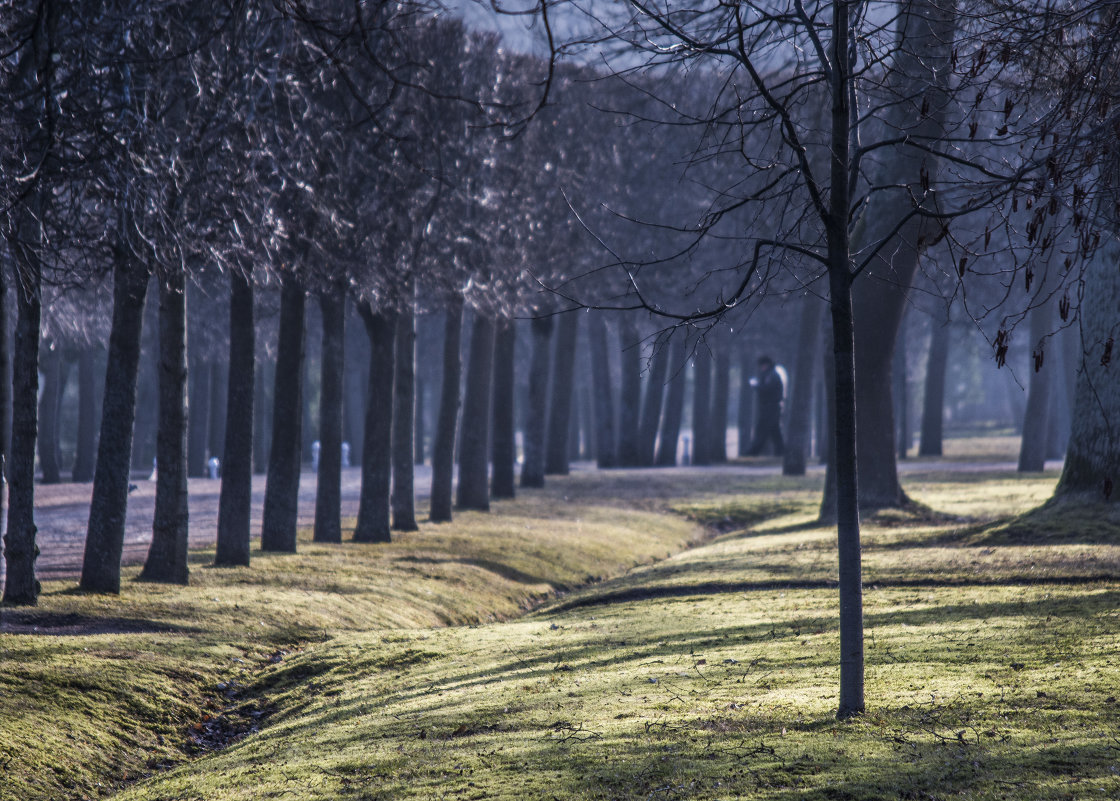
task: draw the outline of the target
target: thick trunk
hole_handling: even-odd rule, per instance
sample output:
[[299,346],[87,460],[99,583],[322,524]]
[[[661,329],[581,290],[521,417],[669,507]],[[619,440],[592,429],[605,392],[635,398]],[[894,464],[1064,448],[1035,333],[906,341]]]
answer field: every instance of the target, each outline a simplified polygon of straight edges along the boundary
[[[472,329],[464,399],[459,454],[459,477],[456,501],[457,508],[489,511],[489,489],[488,474],[490,403],[494,351],[495,329],[493,320],[483,313],[476,313]],[[562,433],[566,445],[566,426]]]
[[14,347],[13,372],[11,458],[8,468],[9,481],[7,530],[5,536],[6,579],[3,598],[4,603],[32,605],[37,602],[39,583],[35,577],[35,562],[39,552],[34,514],[35,453],[37,428],[38,364],[41,309],[41,267],[38,257],[30,248],[19,247],[16,262],[16,278],[17,316]]
[[120,564],[123,545],[130,473],[133,427],[136,409],[138,373],[145,301],[149,276],[147,269],[136,263],[121,258],[114,272],[114,299],[98,447],[80,587],[85,591],[120,593]]
[[544,487],[545,443],[548,414],[548,383],[550,374],[553,319],[550,315],[533,319],[530,324],[533,347],[529,373],[528,396],[525,413],[526,423],[524,431],[524,458],[520,480],[521,487]]
[[754,369],[754,364],[750,354],[745,348],[740,355],[740,378],[737,413],[738,445],[737,451],[739,457],[745,457],[749,455],[752,442],[752,434],[754,427],[754,391],[750,384],[750,377]]
[[702,340],[696,344],[693,361],[694,367],[694,375],[692,417],[692,465],[707,465],[711,463],[711,430],[712,355],[707,342]]
[[197,352],[191,354],[189,366],[189,425],[188,448],[188,475],[193,478],[203,478],[208,476],[207,466],[209,438],[208,429],[210,417],[209,408],[212,396],[210,385],[212,372],[209,363]]
[[823,308],[814,296],[809,295],[804,298],[800,319],[796,360],[789,399],[788,419],[783,458],[783,475],[792,476],[805,475],[809,452],[812,397],[816,382],[818,357]]
[[711,418],[709,422],[709,455],[713,463],[727,463],[727,432],[730,397],[730,374],[731,370],[730,355],[726,341],[721,341],[714,360],[714,384],[711,411]]
[[651,467],[654,463],[656,442],[669,366],[670,348],[667,342],[656,343],[644,396],[639,427],[639,465]]
[[926,373],[919,445],[919,456],[941,456],[943,452],[943,425],[945,397],[947,360],[950,342],[950,327],[948,321],[942,323],[933,319]]
[[1120,357],[1114,348],[1116,333],[1116,310],[1120,300],[1120,249],[1111,238],[1087,265],[1084,278],[1085,288],[1080,312],[1081,328],[1081,367],[1077,377],[1070,439],[1062,475],[1055,491],[1055,499],[1088,499],[1114,501],[1120,497],[1120,432],[1116,423],[1120,420]]
[[640,421],[642,355],[638,329],[629,315],[624,315],[620,320],[619,333],[621,379],[619,403],[618,425],[619,429],[618,442],[618,466],[628,467],[637,466],[640,462],[639,425]]
[[95,368],[96,350],[92,348],[84,348],[79,355],[77,368],[78,378],[78,417],[75,459],[72,471],[72,481],[77,482],[87,482],[92,480],[95,460],[97,415],[96,400],[96,381]]
[[320,442],[313,537],[313,541],[335,543],[342,542],[341,523],[341,491],[343,380],[345,365],[345,295],[342,287],[336,285],[319,297],[322,328],[320,370]]
[[39,456],[39,463],[43,484],[56,484],[61,482],[61,459],[59,449],[59,413],[65,378],[64,358],[60,347],[54,343],[48,343],[42,350],[39,362],[39,369],[43,376],[43,384],[39,399],[37,448]]
[[618,463],[614,422],[615,418],[607,329],[606,323],[602,312],[595,311],[590,314],[588,335],[594,390],[596,437],[595,435],[597,464],[600,469],[615,467]]
[[159,328],[157,462],[157,480],[152,542],[140,578],[147,581],[187,584],[189,576],[188,560],[187,415],[187,350],[185,282],[183,273],[178,271],[159,280]]
[[513,498],[515,494],[516,445],[515,440],[515,371],[516,331],[514,320],[504,319],[498,323],[494,349],[493,390],[493,419],[491,496],[495,498]]
[[[1050,434],[1051,397],[1053,389],[1053,377],[1057,364],[1058,340],[1052,340],[1055,352],[1049,353],[1050,363],[1043,359],[1038,369],[1031,372],[1027,401],[1023,420],[1018,472],[1039,472],[1045,469],[1045,460]],[[1046,303],[1030,311],[1030,345],[1037,350],[1045,347],[1047,336],[1053,333],[1056,321],[1051,305]]]
[[463,311],[462,296],[456,295],[448,301],[445,311],[442,374],[440,402],[432,451],[432,478],[430,508],[430,519],[434,522],[446,522],[452,520],[453,476],[455,441],[460,402],[461,364],[461,338]]
[[569,471],[568,432],[573,396],[573,382],[579,315],[573,311],[560,316],[555,342],[551,388],[551,399],[548,422],[545,465],[545,473],[552,475],[567,475]]
[[261,551],[295,552],[297,547],[298,495],[301,468],[303,379],[306,295],[303,288],[293,276],[282,285],[277,352],[274,383],[271,440],[262,519]]
[[677,452],[683,413],[686,385],[687,338],[681,334],[677,334],[670,345],[668,386],[664,413],[661,423],[657,453],[655,461],[658,466],[672,466],[676,464]]
[[217,527],[216,564],[248,566],[250,561],[252,477],[252,465],[256,424],[254,407],[256,370],[255,365],[254,289],[249,278],[235,271],[231,276],[229,344],[229,374],[226,421]]
[[414,438],[416,333],[414,313],[409,309],[398,315],[396,325],[394,379],[394,401],[392,439],[392,475],[391,506],[393,530],[414,531],[418,529],[415,517],[414,482]]
[[364,302],[359,309],[370,345],[369,373],[362,453],[362,480],[357,521],[353,538],[357,542],[387,542],[391,541],[390,524],[391,441],[392,435],[394,358],[396,324],[395,315],[381,311],[375,312]]

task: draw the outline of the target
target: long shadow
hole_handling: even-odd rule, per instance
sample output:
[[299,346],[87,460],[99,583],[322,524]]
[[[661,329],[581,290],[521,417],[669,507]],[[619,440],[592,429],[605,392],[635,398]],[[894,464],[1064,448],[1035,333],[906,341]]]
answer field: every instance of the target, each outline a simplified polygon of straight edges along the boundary
[[80,636],[98,634],[197,633],[201,632],[198,628],[149,619],[108,616],[101,617],[71,613],[58,613],[33,610],[17,610],[5,609],[0,614],[0,632],[7,634],[41,636]]

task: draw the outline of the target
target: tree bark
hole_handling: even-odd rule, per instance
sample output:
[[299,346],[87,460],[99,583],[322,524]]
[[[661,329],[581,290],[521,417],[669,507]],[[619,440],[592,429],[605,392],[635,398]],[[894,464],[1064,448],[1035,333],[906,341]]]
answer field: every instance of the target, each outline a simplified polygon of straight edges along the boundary
[[[1045,461],[1050,432],[1050,422],[1053,376],[1057,367],[1059,343],[1056,339],[1052,341],[1054,352],[1049,353],[1050,364],[1044,358],[1038,369],[1031,372],[1026,407],[1023,420],[1020,452],[1017,468],[1019,472],[1042,472],[1045,468]],[[1044,303],[1030,311],[1029,333],[1031,346],[1037,350],[1045,348],[1047,336],[1054,332],[1057,323],[1052,304]]]
[[277,353],[274,384],[271,441],[262,518],[261,551],[296,552],[297,546],[298,499],[301,465],[305,320],[306,294],[296,277],[291,276],[282,284]]
[[[41,310],[41,291],[42,269],[38,254],[31,245],[22,244],[12,248],[15,254],[17,314],[13,359],[11,459],[8,469],[9,480],[7,529],[4,537],[6,573],[3,601],[10,604],[35,605],[41,587],[35,576],[35,562],[39,553],[34,515],[35,454],[38,419],[38,365]],[[38,224],[31,221],[29,212],[24,212],[25,220],[21,227],[25,233],[35,228],[23,242],[31,242],[40,238]]]
[[575,311],[561,314],[556,334],[551,385],[551,400],[549,413],[546,448],[545,473],[549,475],[567,475],[569,471],[568,432],[572,405],[574,368],[579,316]]
[[516,328],[513,320],[506,318],[499,321],[494,345],[493,398],[492,474],[490,493],[493,498],[515,498],[516,447],[515,436],[515,376]]
[[655,346],[643,401],[639,431],[639,465],[648,467],[654,464],[656,443],[669,367],[670,347],[668,343],[659,341]]
[[137,386],[145,301],[149,279],[147,268],[121,255],[114,269],[114,300],[98,448],[80,586],[83,591],[120,593],[120,565],[123,546],[130,473],[133,430],[136,408]]
[[313,537],[314,542],[338,543],[342,541],[341,522],[341,490],[343,379],[345,367],[345,322],[346,300],[343,287],[335,285],[319,296],[322,330],[321,344],[319,420],[320,442]]
[[452,497],[455,442],[460,402],[461,364],[461,338],[463,311],[463,297],[456,294],[448,302],[445,308],[442,377],[439,409],[432,451],[432,480],[430,506],[430,519],[434,522],[446,522],[452,520]]
[[[491,405],[490,401],[494,352],[495,328],[493,320],[481,312],[475,314],[472,330],[464,398],[459,455],[459,475],[456,504],[459,509],[489,510],[489,493],[488,466]],[[565,445],[567,434],[566,426],[562,433]]]
[[43,384],[39,399],[37,447],[43,484],[56,484],[61,482],[61,458],[59,450],[59,413],[65,378],[64,358],[61,349],[56,343],[50,342],[42,345],[39,363],[39,369],[43,376]]
[[783,475],[792,476],[805,475],[809,453],[812,397],[816,381],[823,308],[814,296],[807,295],[803,300],[799,326],[797,352],[789,399],[788,421],[783,456]]
[[625,314],[620,318],[619,333],[621,379],[618,421],[619,432],[617,457],[619,466],[630,467],[640,464],[639,428],[640,424],[642,354],[638,330],[630,315]]
[[82,349],[78,357],[78,417],[75,458],[72,471],[72,481],[81,483],[92,481],[95,458],[97,414],[96,403],[96,382],[95,367],[96,349],[90,347]]
[[235,271],[231,274],[229,340],[229,373],[225,435],[217,527],[217,545],[215,563],[219,565],[248,566],[250,562],[251,530],[252,466],[256,425],[255,413],[255,355],[254,292],[251,277]]
[[362,482],[357,521],[353,539],[358,542],[384,543],[391,541],[390,524],[391,441],[392,437],[394,358],[396,324],[395,315],[384,311],[374,312],[368,303],[362,303],[359,309],[370,345],[370,358],[362,459]]
[[210,385],[211,375],[210,363],[197,351],[190,356],[189,371],[189,426],[188,449],[188,475],[193,478],[204,478],[208,476],[207,466],[209,438],[208,430],[210,417],[209,409],[212,396]]
[[943,422],[944,414],[947,360],[950,343],[950,326],[948,321],[941,323],[933,319],[925,382],[919,448],[919,456],[941,456],[943,452]]
[[656,460],[658,466],[675,466],[683,413],[686,384],[687,352],[687,340],[685,336],[678,334],[673,339],[670,346],[669,367],[669,376],[664,415],[661,422]]
[[[345,416],[346,422],[345,435],[350,447],[350,465],[361,465],[363,457],[364,425],[366,395],[368,388],[369,340],[364,328],[364,324],[354,325],[347,325],[346,357],[348,365],[345,371],[344,381],[345,387]],[[360,314],[355,314],[358,319],[361,324]]]
[[159,390],[157,440],[157,480],[152,542],[140,578],[146,581],[187,584],[189,578],[188,555],[188,523],[187,446],[188,431],[187,398],[187,312],[184,274],[178,270],[159,281],[159,350],[158,374]]
[[394,398],[392,438],[392,492],[391,496],[392,528],[399,531],[416,531],[418,527],[415,517],[414,478],[414,440],[416,332],[414,312],[409,309],[398,315],[396,320]]
[[696,344],[693,361],[694,371],[692,418],[692,465],[710,465],[712,460],[710,451],[711,429],[712,355],[707,342],[701,341]]
[[530,367],[524,438],[524,458],[520,480],[522,487],[543,487],[545,483],[545,438],[547,429],[549,388],[548,384],[550,374],[553,319],[550,315],[533,319],[530,324],[533,347]]
[[728,422],[730,391],[730,355],[727,342],[721,337],[714,361],[714,383],[711,413],[709,424],[709,454],[713,463],[727,463],[727,447],[726,443]]
[[595,437],[597,466],[601,469],[611,468],[618,465],[614,419],[615,415],[611,375],[607,328],[603,312],[593,311],[590,316],[588,334],[594,392],[596,433]]

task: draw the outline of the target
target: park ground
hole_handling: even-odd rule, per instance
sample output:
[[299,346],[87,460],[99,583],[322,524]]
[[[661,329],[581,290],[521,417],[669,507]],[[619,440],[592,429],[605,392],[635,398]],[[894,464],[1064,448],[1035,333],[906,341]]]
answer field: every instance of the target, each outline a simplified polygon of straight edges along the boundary
[[991,466],[981,452],[904,473],[906,490],[923,506],[864,520],[868,712],[855,720],[838,723],[835,533],[815,522],[821,482],[731,470],[581,472],[449,525],[427,525],[387,546],[313,544],[304,536],[298,555],[255,554],[251,569],[212,568],[206,548],[194,551],[191,587],[126,582],[120,597],[81,595],[70,582],[47,582],[38,608],[0,611],[0,799],[585,799],[1059,799],[1120,798],[1120,544],[1116,526],[1091,507],[1057,516],[1025,514],[1051,495],[1057,473],[1021,475]]

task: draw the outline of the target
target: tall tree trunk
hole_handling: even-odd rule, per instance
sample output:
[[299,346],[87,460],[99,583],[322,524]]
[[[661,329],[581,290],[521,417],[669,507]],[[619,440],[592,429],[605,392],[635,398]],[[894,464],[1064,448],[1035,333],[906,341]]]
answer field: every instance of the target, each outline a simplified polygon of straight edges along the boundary
[[362,481],[357,521],[353,539],[358,542],[384,543],[390,541],[390,496],[392,440],[394,359],[396,324],[395,315],[384,311],[374,312],[368,303],[361,303],[359,309],[370,345],[370,358],[362,459]]
[[426,461],[427,418],[428,394],[428,383],[423,376],[417,375],[415,383],[414,428],[414,444],[413,461],[415,466],[423,466]]
[[799,326],[797,352],[789,400],[788,422],[783,457],[783,476],[805,476],[810,444],[810,422],[812,407],[812,396],[817,378],[817,368],[821,336],[820,332],[824,308],[813,295],[807,295],[803,300]]
[[673,337],[670,347],[669,366],[669,376],[664,415],[661,422],[658,446],[655,462],[660,466],[671,466],[675,465],[683,413],[686,386],[687,350],[688,344],[685,336],[679,334]]
[[576,400],[580,409],[580,418],[584,423],[584,436],[582,440],[578,459],[585,461],[593,460],[597,451],[596,438],[596,429],[597,425],[592,398],[593,394],[591,376],[585,374],[578,388],[578,396]]
[[1042,472],[1045,468],[1045,460],[1050,432],[1050,401],[1052,393],[1052,378],[1057,368],[1059,344],[1057,340],[1051,340],[1053,349],[1048,355],[1044,349],[1047,336],[1053,333],[1057,323],[1052,304],[1044,303],[1030,311],[1030,342],[1035,353],[1049,356],[1049,364],[1045,358],[1035,361],[1039,368],[1031,371],[1027,402],[1023,422],[1018,467],[1018,472]]
[[529,375],[528,394],[524,435],[524,458],[520,480],[521,487],[543,487],[545,482],[545,440],[548,416],[549,378],[551,370],[551,356],[553,321],[551,315],[532,319],[530,326],[533,346]]
[[96,383],[95,366],[96,350],[89,346],[80,352],[78,359],[78,418],[75,459],[72,471],[72,482],[87,482],[92,480],[95,460],[97,415],[96,402]]
[[188,430],[187,397],[187,344],[185,275],[178,270],[159,281],[159,419],[157,439],[157,480],[152,542],[140,578],[147,581],[187,584],[189,578],[188,555],[188,523],[187,446]]
[[463,311],[463,297],[457,294],[448,300],[445,308],[442,377],[439,408],[432,450],[432,479],[430,505],[430,519],[434,522],[446,522],[452,520],[452,496],[455,442],[460,402],[461,364],[461,338]]
[[124,539],[141,341],[149,273],[145,267],[120,255],[114,270],[114,299],[97,457],[80,586],[83,591],[120,593],[120,565]]
[[38,254],[29,243],[41,239],[37,224],[30,220],[30,212],[22,212],[26,219],[21,227],[25,234],[36,228],[21,244],[11,246],[15,253],[17,316],[14,347],[13,370],[11,460],[8,469],[9,478],[7,531],[4,537],[6,566],[6,578],[3,601],[10,604],[35,605],[40,588],[35,576],[35,562],[39,553],[34,511],[35,453],[37,428],[38,364],[41,309],[41,265]]
[[350,465],[361,465],[363,456],[364,422],[368,384],[369,352],[369,340],[359,316],[359,325],[348,325],[346,352],[347,366],[344,379],[345,387],[345,416],[346,422],[345,435],[350,447]]
[[712,354],[706,341],[701,341],[696,344],[693,361],[694,373],[692,416],[692,465],[707,465],[711,463],[710,447],[712,372]]
[[[475,314],[472,331],[464,397],[459,456],[459,477],[456,502],[457,508],[489,511],[489,487],[488,474],[490,403],[494,350],[495,328],[493,320],[480,312]],[[565,445],[567,433],[566,426],[563,432]]]
[[231,274],[229,338],[229,373],[225,435],[217,527],[217,545],[215,563],[219,565],[248,566],[250,562],[251,532],[252,466],[256,425],[255,412],[255,379],[258,374],[255,364],[254,290],[250,277],[234,270]]
[[253,469],[255,474],[262,475],[266,473],[270,450],[271,414],[271,400],[269,396],[269,388],[273,383],[274,375],[269,375],[270,371],[266,360],[260,360],[256,366],[256,375],[254,379],[253,444]]
[[274,384],[271,441],[262,518],[261,549],[265,551],[295,552],[297,548],[298,500],[301,465],[305,320],[306,294],[298,280],[293,275],[282,284],[277,353]]
[[493,398],[492,405],[493,415],[491,496],[495,498],[513,498],[515,494],[516,451],[515,432],[515,377],[516,329],[513,319],[503,318],[498,324],[494,347]]
[[201,345],[197,348],[192,348],[189,361],[189,424],[188,447],[188,476],[195,478],[203,478],[208,476],[207,464],[208,458],[210,407],[212,396],[210,385],[212,372],[209,361],[201,358]]
[[398,315],[396,324],[395,355],[394,402],[392,438],[392,486],[391,505],[393,530],[414,532],[418,527],[415,517],[414,478],[414,438],[416,335],[414,312],[409,308]]
[[579,315],[573,311],[560,315],[555,342],[551,388],[551,395],[546,446],[545,473],[552,475],[567,475],[569,471],[568,431],[573,395],[574,364],[578,330]]
[[618,466],[614,421],[615,417],[608,342],[607,327],[603,312],[593,311],[590,316],[588,334],[594,390],[596,436],[595,434],[597,466],[602,469]]
[[731,367],[728,343],[721,337],[714,361],[714,385],[711,412],[711,418],[709,422],[709,456],[714,463],[727,463],[727,434],[730,394],[730,377]]
[[639,427],[640,421],[642,356],[641,344],[637,327],[630,316],[625,314],[620,318],[619,334],[621,378],[618,421],[619,425],[618,450],[618,465],[625,467],[631,467],[640,464]]
[[[305,353],[301,368],[302,372],[301,381],[302,391],[300,411],[301,415],[300,434],[300,458],[301,464],[314,464],[314,444],[319,438],[316,422],[311,412],[313,392],[319,388],[312,386],[311,375],[311,359],[306,357],[306,342],[304,342]],[[304,323],[305,337],[307,328],[306,317]]]
[[737,414],[738,444],[737,450],[739,458],[749,456],[754,426],[754,391],[750,384],[750,377],[754,369],[754,365],[750,352],[744,348],[740,355],[739,369],[740,379]]
[[318,466],[313,541],[336,543],[342,542],[341,521],[341,489],[343,378],[345,367],[345,323],[346,301],[343,286],[334,285],[319,297],[322,329],[320,371],[320,449]]
[[61,482],[61,472],[59,446],[59,414],[64,378],[64,358],[60,347],[56,343],[50,342],[43,345],[38,367],[43,375],[43,384],[39,399],[37,447],[43,484],[56,484]]
[[950,342],[950,325],[948,321],[941,323],[933,319],[925,382],[919,446],[919,456],[941,456],[943,452],[943,425],[945,397],[947,360]]
[[[1055,492],[1055,500],[1078,502],[1083,499],[1116,501],[1120,484],[1120,384],[1120,354],[1115,349],[1117,334],[1116,310],[1120,301],[1120,249],[1111,236],[1085,268],[1085,288],[1080,313],[1082,358],[1076,386],[1070,439],[1062,474]],[[1113,191],[1117,179],[1113,167]]]
[[901,322],[894,352],[892,370],[894,384],[892,389],[894,399],[897,424],[896,442],[898,459],[903,460],[907,458],[911,440],[908,383],[908,348],[906,330],[905,312]]
[[648,467],[654,464],[656,442],[669,368],[670,347],[667,342],[658,341],[655,346],[643,401],[639,429],[639,465]]

